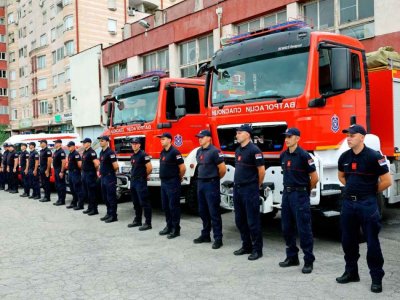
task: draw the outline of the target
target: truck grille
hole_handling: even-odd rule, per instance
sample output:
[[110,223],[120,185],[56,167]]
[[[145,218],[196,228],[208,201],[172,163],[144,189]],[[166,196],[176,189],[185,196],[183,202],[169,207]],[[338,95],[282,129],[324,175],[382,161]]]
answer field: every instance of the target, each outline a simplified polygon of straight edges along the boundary
[[[130,139],[133,137],[126,137],[124,138],[115,138],[114,141],[115,150],[116,154],[120,154],[133,153],[132,147],[131,146]],[[143,136],[139,136],[141,137],[135,137],[140,139],[141,147],[141,149],[145,151],[145,137]]]
[[[263,123],[261,124],[253,124],[253,130],[252,139],[253,143],[259,147],[262,152],[278,152],[282,151],[284,143],[285,136],[283,134],[287,128],[287,123]],[[240,125],[234,125],[230,126],[219,126],[217,129],[218,136],[220,144],[221,150],[225,152],[234,152],[238,146],[236,138],[236,129]]]

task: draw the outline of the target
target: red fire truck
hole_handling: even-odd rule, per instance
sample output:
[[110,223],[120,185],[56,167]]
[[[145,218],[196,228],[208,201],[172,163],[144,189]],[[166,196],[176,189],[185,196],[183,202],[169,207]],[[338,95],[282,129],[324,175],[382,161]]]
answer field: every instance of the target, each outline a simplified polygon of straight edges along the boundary
[[116,151],[120,167],[118,177],[118,195],[129,193],[130,165],[130,158],[132,151],[129,139],[137,136],[141,141],[141,148],[147,152],[152,158],[153,171],[150,177],[149,186],[160,186],[159,171],[159,154],[162,149],[158,136],[164,132],[170,132],[173,137],[173,144],[183,155],[187,170],[182,185],[186,187],[184,195],[192,208],[197,209],[192,196],[194,187],[192,179],[195,173],[195,153],[194,149],[198,147],[198,140],[195,136],[201,129],[209,128],[207,113],[204,103],[204,80],[199,79],[169,78],[164,72],[152,72],[129,78],[122,81],[121,86],[115,89],[110,97],[104,100],[102,104],[105,105],[108,117],[108,129],[104,134],[109,135],[111,148]]
[[234,170],[234,151],[238,145],[235,139],[235,128],[244,123],[250,123],[253,127],[253,141],[263,151],[266,162],[266,172],[264,190],[260,193],[261,211],[273,215],[280,208],[283,185],[279,155],[284,149],[284,132],[289,127],[298,127],[301,132],[300,145],[310,153],[315,161],[320,180],[316,189],[311,191],[311,205],[327,217],[340,215],[340,196],[342,187],[337,177],[337,162],[339,157],[348,147],[342,130],[354,122],[365,125],[370,133],[366,137],[366,144],[386,155],[395,184],[381,195],[381,200],[392,204],[400,200],[398,187],[399,169],[398,159],[400,142],[400,105],[399,72],[387,69],[368,73],[363,45],[357,40],[346,36],[325,32],[313,31],[300,21],[290,21],[282,24],[231,38],[226,41],[227,45],[215,53],[210,63],[201,67],[198,75],[206,74],[206,93],[210,122],[215,144],[223,150],[228,166],[227,174],[221,183],[222,203],[225,208],[233,208],[232,185]]

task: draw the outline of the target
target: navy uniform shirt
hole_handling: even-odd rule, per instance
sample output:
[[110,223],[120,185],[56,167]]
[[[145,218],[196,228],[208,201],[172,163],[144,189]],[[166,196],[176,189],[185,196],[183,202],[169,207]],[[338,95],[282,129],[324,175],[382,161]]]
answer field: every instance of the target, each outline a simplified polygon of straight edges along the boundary
[[53,153],[53,167],[58,170],[61,170],[62,166],[62,160],[66,159],[66,155],[63,149],[61,148],[57,150]]
[[280,158],[281,166],[283,170],[283,185],[286,187],[309,187],[310,183],[310,178],[309,174],[317,170],[316,169],[314,161],[311,157],[309,153],[300,147],[298,145],[294,152],[290,153],[288,149],[280,154]]
[[264,160],[263,155],[260,149],[254,144],[251,142],[244,147],[238,146],[235,152],[235,166],[234,183],[237,184],[258,183],[258,167],[264,165]]
[[3,154],[2,163],[4,171],[6,171],[7,163],[8,156],[9,152],[9,150],[5,150]]
[[143,178],[147,178],[146,164],[150,162],[151,157],[147,155],[144,151],[140,149],[137,153],[133,153],[133,154],[130,159],[131,163],[131,175],[132,179]]
[[29,165],[28,169],[31,171],[33,171],[35,168],[35,164],[37,160],[38,162],[39,158],[39,153],[35,150],[34,150],[29,153]]
[[3,159],[3,155],[0,151],[0,167],[2,167]]
[[204,179],[219,178],[219,174],[218,165],[224,162],[223,153],[222,155],[221,151],[214,146],[210,144],[207,148],[200,147],[197,151],[196,155],[196,159],[198,166],[198,179]]
[[48,158],[51,157],[52,157],[52,153],[50,149],[46,147],[46,148],[40,150],[39,161],[40,169],[44,171],[47,169],[48,165],[47,166]]
[[89,148],[83,152],[82,157],[82,170],[85,172],[96,172],[96,170],[95,166],[93,162],[96,158],[97,160],[97,154],[91,147]]
[[15,159],[18,159],[19,156],[17,152],[15,150],[10,152],[9,152],[7,156],[7,164],[9,167],[11,172],[12,171],[13,171],[14,166],[15,162]]
[[78,166],[78,162],[81,161],[81,157],[79,153],[75,150],[71,152],[70,152],[68,156],[68,170],[71,171],[78,171],[80,170]]
[[112,164],[117,161],[116,155],[114,151],[112,151],[108,146],[107,149],[101,151],[100,154],[100,173],[103,177],[104,176],[111,174],[115,174],[115,172]]
[[355,154],[351,148],[341,155],[338,162],[338,170],[345,173],[346,184],[343,191],[347,194],[359,196],[376,194],[377,190],[377,185],[379,176],[383,175],[389,171],[385,158],[378,152],[366,146],[363,149],[359,154]]
[[179,165],[183,164],[185,162],[184,161],[181,154],[175,147],[171,146],[167,152],[164,148],[161,152],[160,157],[160,178],[162,179],[179,178]]
[[19,157],[19,163],[23,171],[25,170],[27,161],[29,158],[29,154],[27,150],[23,151],[21,151]]

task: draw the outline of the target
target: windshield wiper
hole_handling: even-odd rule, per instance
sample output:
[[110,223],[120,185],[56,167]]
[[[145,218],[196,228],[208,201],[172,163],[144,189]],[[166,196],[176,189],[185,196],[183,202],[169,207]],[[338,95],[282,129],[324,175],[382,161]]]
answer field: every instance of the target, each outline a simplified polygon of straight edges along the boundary
[[276,99],[277,103],[281,103],[283,100],[287,98],[287,96],[285,96],[278,94],[272,94],[274,95],[269,95],[259,96],[248,98],[243,99],[244,102],[251,101],[251,100],[266,99]]
[[218,106],[219,104],[219,109],[221,109],[228,103],[244,103],[246,102],[242,99],[230,99],[228,100],[216,102],[213,103],[213,105],[217,105]]
[[131,124],[142,123],[140,124],[147,122],[147,120],[141,119],[135,119],[137,120],[123,121],[125,122],[114,123],[114,126],[122,126]]

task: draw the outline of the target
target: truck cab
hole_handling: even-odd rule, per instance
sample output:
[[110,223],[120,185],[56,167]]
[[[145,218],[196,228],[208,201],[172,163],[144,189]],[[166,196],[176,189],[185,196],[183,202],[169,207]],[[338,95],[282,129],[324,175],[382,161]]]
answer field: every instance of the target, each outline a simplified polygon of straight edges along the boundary
[[170,78],[163,72],[152,72],[139,76],[129,78],[121,82],[121,86],[115,89],[112,95],[102,102],[107,107],[108,123],[108,129],[104,134],[110,136],[110,146],[116,152],[120,168],[117,176],[119,193],[125,193],[129,192],[130,157],[133,151],[129,139],[135,136],[141,140],[141,148],[152,157],[153,172],[150,177],[149,186],[160,186],[159,171],[159,157],[162,149],[158,135],[168,131],[173,137],[173,144],[182,154],[188,164],[183,185],[189,185],[194,174],[194,168],[189,166],[193,163],[194,155],[190,153],[198,146],[198,141],[195,135],[202,129],[209,127],[206,109],[204,103],[204,80],[198,79]]

